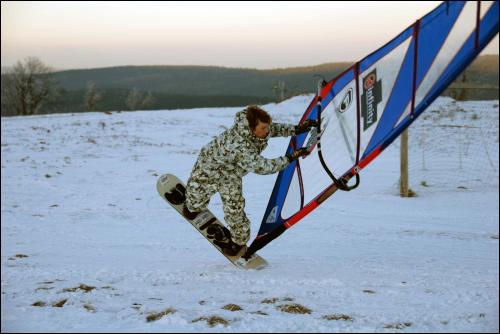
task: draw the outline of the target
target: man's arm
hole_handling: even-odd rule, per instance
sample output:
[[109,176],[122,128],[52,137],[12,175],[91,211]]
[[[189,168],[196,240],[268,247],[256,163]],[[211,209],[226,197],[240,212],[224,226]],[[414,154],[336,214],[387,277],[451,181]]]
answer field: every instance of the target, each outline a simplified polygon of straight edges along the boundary
[[269,127],[271,137],[287,137],[295,135],[295,126],[290,124],[286,124],[276,123],[272,122]]
[[296,126],[287,124],[271,123],[269,127],[270,129],[270,133],[271,137],[278,137],[276,136],[286,137],[300,134],[309,131],[311,127],[317,127],[318,123],[314,120],[307,119],[301,124]]
[[237,154],[237,162],[238,166],[249,172],[254,172],[254,173],[263,175],[272,174],[280,171],[284,169],[290,163],[289,159],[285,156],[273,159],[269,159],[265,158],[258,154],[251,152],[246,152]]

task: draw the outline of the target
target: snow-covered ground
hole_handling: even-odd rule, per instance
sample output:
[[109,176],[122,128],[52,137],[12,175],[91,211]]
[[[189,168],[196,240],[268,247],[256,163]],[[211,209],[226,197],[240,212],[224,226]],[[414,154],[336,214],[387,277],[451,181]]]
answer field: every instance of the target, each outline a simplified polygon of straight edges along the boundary
[[[441,98],[430,109],[463,110],[455,121],[492,127],[494,131],[487,139],[493,171],[476,186],[441,188],[430,180],[422,185],[411,184],[419,196],[412,198],[399,198],[397,184],[399,173],[399,140],[390,147],[361,173],[361,184],[356,191],[336,194],[310,215],[259,252],[271,264],[263,271],[243,271],[233,266],[158,196],[155,186],[159,174],[171,172],[186,180],[200,148],[216,135],[232,124],[234,115],[240,108],[215,108],[184,110],[73,114],[1,118],[1,331],[13,332],[433,332],[499,332],[499,276],[498,101],[458,102]],[[252,222],[252,239],[256,234],[276,177],[250,174],[243,179],[248,215]],[[278,122],[297,122],[310,101],[311,96],[300,96],[276,105],[264,106]],[[284,153],[289,139],[272,139],[264,155],[273,158]],[[223,217],[220,198],[217,194],[209,205],[216,215]],[[426,144],[431,151],[450,144],[444,140]],[[471,152],[485,148],[482,141],[472,141]],[[417,120],[415,127],[432,122],[432,118]],[[441,176],[445,177],[454,171],[444,167]],[[461,162],[478,157],[470,154]],[[481,169],[469,171],[482,176]],[[295,308],[303,313],[286,313]]]

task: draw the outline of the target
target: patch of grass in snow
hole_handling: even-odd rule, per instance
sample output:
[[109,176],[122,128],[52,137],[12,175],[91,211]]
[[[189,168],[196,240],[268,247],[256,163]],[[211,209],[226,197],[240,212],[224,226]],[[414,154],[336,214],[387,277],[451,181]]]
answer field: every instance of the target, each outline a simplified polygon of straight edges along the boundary
[[290,297],[279,298],[273,297],[275,298],[266,298],[260,302],[263,304],[273,304],[281,300],[281,301],[285,301],[289,302],[294,300],[294,299]]
[[243,310],[239,305],[233,304],[228,304],[224,306],[223,305],[222,309],[234,312],[235,311],[239,311]]
[[295,304],[285,304],[277,306],[277,309],[281,310],[283,312],[295,314],[310,314],[312,311],[306,307],[299,304],[293,303]]
[[412,324],[411,322],[405,322],[403,323],[398,323],[388,324],[384,325],[384,328],[391,329],[404,329],[413,325]]
[[267,298],[263,300],[260,302],[263,304],[272,304],[276,303],[279,299],[277,298]]
[[66,292],[76,292],[77,290],[81,290],[87,293],[90,292],[96,288],[93,286],[89,286],[84,284],[80,284],[78,287],[70,288],[66,288],[61,291]]
[[343,314],[333,314],[331,315],[326,315],[322,317],[323,319],[331,321],[333,320],[338,321],[336,320],[347,321],[353,321],[353,318],[347,315]]
[[110,286],[104,286],[102,287],[101,288],[101,289],[105,289],[116,290],[114,287]]
[[214,327],[217,325],[221,324],[225,326],[229,325],[229,321],[225,319],[218,316],[211,316],[209,317],[200,317],[196,319],[192,320],[192,324],[193,323],[201,321],[206,321],[208,326],[210,327]]
[[173,308],[170,307],[165,310],[161,312],[155,313],[150,313],[146,318],[147,322],[157,321],[158,320],[164,316],[168,315],[169,314],[175,313],[177,310]]
[[[61,301],[55,302],[50,305],[53,307],[63,307],[65,303],[66,303],[68,299],[62,299]],[[38,301],[34,303],[30,306],[43,307],[47,306],[47,303],[42,301]]]
[[95,313],[96,311],[94,307],[92,305],[88,304],[84,304],[83,306],[87,311],[91,313]]
[[63,299],[59,301],[52,304],[53,307],[63,307],[65,303],[66,303],[68,299]]
[[65,280],[59,279],[55,279],[52,281],[46,281],[38,283],[36,284],[46,284],[44,285],[52,284],[56,282],[61,282]]
[[408,196],[406,197],[417,197],[417,193],[413,190],[410,188],[408,190]]
[[258,310],[259,311],[251,312],[250,313],[250,314],[254,314],[268,316],[268,313]]

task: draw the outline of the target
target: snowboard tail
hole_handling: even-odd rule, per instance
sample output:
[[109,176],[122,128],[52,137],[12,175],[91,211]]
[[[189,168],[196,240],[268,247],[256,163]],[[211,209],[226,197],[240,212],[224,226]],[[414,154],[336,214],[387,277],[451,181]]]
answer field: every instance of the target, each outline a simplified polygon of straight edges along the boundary
[[246,251],[246,247],[242,248],[239,253],[234,256],[230,256],[223,252],[223,247],[231,241],[230,236],[230,232],[208,209],[199,213],[195,218],[191,219],[185,216],[183,210],[185,199],[185,186],[182,181],[172,174],[165,174],[160,176],[157,182],[157,189],[161,197],[177,211],[211,243],[216,248],[232,263],[236,266],[243,269],[261,269],[267,266],[267,262],[263,258],[256,254],[254,254],[247,260],[242,257]]

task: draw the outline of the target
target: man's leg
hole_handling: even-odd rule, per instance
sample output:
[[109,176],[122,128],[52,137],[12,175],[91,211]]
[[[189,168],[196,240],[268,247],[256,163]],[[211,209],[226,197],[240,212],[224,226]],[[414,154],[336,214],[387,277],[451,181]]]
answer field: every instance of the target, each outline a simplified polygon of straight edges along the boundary
[[[198,212],[206,210],[210,199],[217,190],[215,183],[216,180],[211,180],[204,171],[209,166],[204,166],[203,159],[199,157],[193,168],[192,172],[187,182],[186,189],[186,199],[184,209],[184,213],[188,216],[193,215],[188,219],[194,219]],[[187,208],[188,212],[185,212]]]
[[231,234],[231,238],[234,243],[243,247],[249,241],[250,235],[250,222],[244,211],[245,204],[245,200],[242,193],[242,178],[231,178],[219,185],[219,191],[223,204],[224,218],[229,227]]

